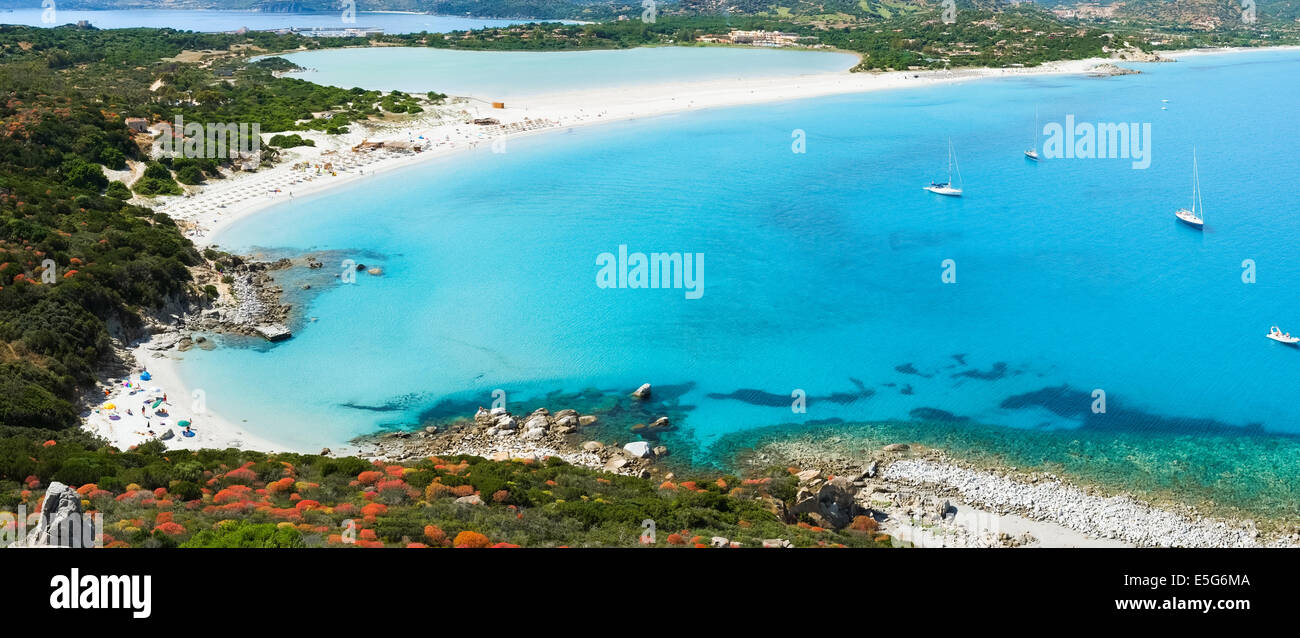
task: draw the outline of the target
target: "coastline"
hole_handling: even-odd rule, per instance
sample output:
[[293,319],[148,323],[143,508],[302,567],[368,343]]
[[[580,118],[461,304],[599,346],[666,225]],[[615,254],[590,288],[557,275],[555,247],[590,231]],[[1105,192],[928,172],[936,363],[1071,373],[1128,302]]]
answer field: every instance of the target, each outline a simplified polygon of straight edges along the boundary
[[[185,234],[200,247],[216,245],[211,242],[226,227],[244,217],[293,198],[315,194],[372,175],[442,157],[502,139],[605,123],[671,115],[685,112],[909,88],[918,88],[994,78],[1087,73],[1095,67],[1116,62],[1108,57],[1046,63],[1034,68],[983,68],[946,71],[898,71],[878,73],[836,72],[745,80],[712,80],[557,92],[526,98],[504,110],[486,107],[483,100],[470,96],[449,98],[449,104],[440,111],[442,116],[457,115],[459,121],[450,123],[433,113],[425,113],[400,123],[366,123],[367,130],[331,137],[315,131],[297,132],[318,145],[284,150],[284,161],[270,169],[236,175],[185,196],[160,197],[153,201],[155,209],[191,226]],[[356,170],[341,171],[337,176],[293,174],[294,162],[323,163],[368,139],[413,140],[422,134],[436,145],[417,153],[385,153],[367,158]],[[501,127],[486,127],[465,123],[473,118],[498,118]],[[529,125],[528,120],[541,120],[544,124],[523,130],[511,129]],[[583,108],[584,104],[601,104],[600,110]],[[227,210],[211,211],[213,205]]]
[[[409,166],[505,138],[603,123],[661,116],[690,111],[936,85],[1000,77],[1086,73],[1096,65],[1124,61],[1096,58],[1048,64],[1033,68],[867,73],[831,73],[782,78],[693,82],[561,92],[522,100],[521,106],[500,110],[458,100],[441,110],[459,110],[472,117],[496,117],[503,126],[489,128],[463,122],[436,121],[430,113],[398,123],[385,123],[333,138],[314,132],[303,136],[313,138],[319,146],[286,149],[282,163],[271,169],[235,176],[212,185],[187,198],[169,198],[156,209],[173,215],[198,247],[210,246],[229,225],[279,203],[353,183],[356,179]],[[341,153],[365,139],[409,139],[422,134],[433,141],[441,137],[446,141],[420,153],[388,152],[369,155],[365,163],[334,176],[291,168],[295,164],[328,162],[328,152]],[[231,446],[264,451],[317,452],[313,450],[295,450],[255,435],[209,411],[194,424],[199,437],[169,440],[168,446],[187,449]],[[138,365],[146,365],[170,397],[191,397],[190,390],[180,377],[175,352],[151,349],[156,342],[148,340],[132,349]],[[1045,532],[1041,521],[1008,511],[996,514],[999,526],[1025,530],[1042,540],[1076,547],[1090,542],[1090,537],[1072,535],[1069,526],[1058,525]],[[1258,48],[1160,53],[1171,58],[1267,50]],[[118,425],[111,441],[122,448],[135,435]],[[545,120],[545,126],[515,130],[508,129],[527,120]],[[601,111],[587,111],[576,105],[601,103]],[[982,503],[974,500],[963,511],[981,511]],[[330,446],[337,453],[349,453],[343,448]],[[1290,46],[1267,49],[1297,49]]]
[[[317,146],[282,149],[281,161],[273,167],[249,173],[236,173],[178,196],[164,196],[145,203],[171,216],[198,248],[217,247],[221,232],[236,222],[293,199],[320,194],[364,178],[524,136],[605,123],[664,116],[693,111],[937,85],[994,78],[1060,74],[1082,74],[1112,59],[1089,58],[1025,68],[859,73],[838,72],[746,80],[713,80],[561,92],[525,99],[520,106],[497,110],[472,97],[451,97],[444,106],[400,121],[356,123],[347,134],[331,136],[315,131],[298,132]],[[211,440],[240,442],[248,449],[312,452],[275,442],[271,437],[254,437],[215,414],[207,415]],[[351,149],[367,141],[418,141],[421,135],[432,146],[417,153],[384,148],[355,154]],[[480,126],[469,121],[489,117],[501,121],[498,126]],[[175,373],[176,395],[188,397],[188,389]],[[348,442],[322,442],[332,450],[350,449]],[[133,348],[135,352],[150,351],[152,338]],[[599,112],[580,105],[601,103]],[[132,432],[114,441],[138,439]],[[324,170],[327,162],[334,170]]]

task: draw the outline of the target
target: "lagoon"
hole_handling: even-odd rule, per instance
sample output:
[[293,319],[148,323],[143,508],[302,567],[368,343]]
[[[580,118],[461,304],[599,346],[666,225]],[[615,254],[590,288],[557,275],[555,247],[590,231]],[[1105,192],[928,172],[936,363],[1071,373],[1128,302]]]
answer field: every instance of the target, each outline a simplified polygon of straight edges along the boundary
[[320,84],[417,93],[433,90],[452,95],[469,95],[481,98],[515,98],[564,91],[726,79],[747,79],[785,77],[845,71],[858,63],[857,55],[816,51],[710,47],[647,47],[619,50],[540,52],[473,51],[406,47],[376,47],[372,48],[319,50],[293,53],[280,56],[309,70],[293,76]]
[[[1026,439],[1044,431],[1300,434],[1294,388],[1300,381],[1300,353],[1264,339],[1269,325],[1300,329],[1300,263],[1292,258],[1300,223],[1293,191],[1275,187],[1300,171],[1294,144],[1259,141],[1300,139],[1300,123],[1291,115],[1300,87],[1275,80],[1300,69],[1296,52],[1263,51],[1141,66],[1144,74],[1109,78],[1041,76],[714,110],[590,127],[512,140],[507,154],[478,149],[383,174],[353,186],[292,201],[234,223],[215,240],[225,249],[280,253],[319,252],[383,267],[385,275],[318,287],[303,314],[317,318],[279,346],[225,339],[225,348],[187,353],[181,371],[190,387],[205,389],[211,409],[276,441],[317,447],[386,426],[416,426],[447,399],[487,405],[500,388],[515,402],[592,387],[623,395],[645,382],[676,388],[687,439],[704,448],[725,434],[776,423],[917,418],[988,423]],[[1149,122],[1152,166],[1138,171],[1123,159],[1025,159],[1036,109],[1042,122]],[[597,257],[622,245],[638,250],[705,254],[704,295],[690,300],[677,289],[601,288]],[[1198,150],[1207,217],[1204,234],[1178,225],[1172,212],[1190,198],[1192,147]],[[949,137],[957,150],[967,196],[938,199],[920,187],[943,174]],[[791,133],[806,132],[806,153],[792,153]],[[945,259],[956,263],[956,283],[942,282]],[[790,409],[795,392],[806,395],[806,413]],[[1106,412],[1093,412],[1096,390],[1106,393]],[[1256,265],[1254,284],[1242,280],[1245,260]]]

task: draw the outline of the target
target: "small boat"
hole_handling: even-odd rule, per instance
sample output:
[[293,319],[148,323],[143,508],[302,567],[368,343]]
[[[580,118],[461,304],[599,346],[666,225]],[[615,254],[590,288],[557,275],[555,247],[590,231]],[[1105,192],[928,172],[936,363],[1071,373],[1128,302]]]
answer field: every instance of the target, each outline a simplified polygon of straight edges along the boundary
[[1030,149],[1024,151],[1024,155],[1029,159],[1034,161],[1038,161],[1040,157],[1037,148],[1038,120],[1038,114],[1036,110],[1035,123],[1031,138],[1032,144]]
[[1286,345],[1296,346],[1300,341],[1300,337],[1296,337],[1281,331],[1278,327],[1274,326],[1270,328],[1270,331],[1265,337]]
[[1199,185],[1199,175],[1196,160],[1195,149],[1194,152],[1193,175],[1193,186],[1192,205],[1190,209],[1184,208],[1177,210],[1175,214],[1178,219],[1188,225],[1198,230],[1202,230],[1204,225],[1203,214],[1203,205],[1201,202],[1201,193]]
[[[951,141],[949,139],[949,154],[948,177],[947,181],[943,182],[932,182],[923,189],[933,193],[946,196],[958,197],[962,196],[963,191],[960,186],[954,187],[952,177],[953,170],[956,163]],[[960,185],[960,173],[958,168],[958,182]]]

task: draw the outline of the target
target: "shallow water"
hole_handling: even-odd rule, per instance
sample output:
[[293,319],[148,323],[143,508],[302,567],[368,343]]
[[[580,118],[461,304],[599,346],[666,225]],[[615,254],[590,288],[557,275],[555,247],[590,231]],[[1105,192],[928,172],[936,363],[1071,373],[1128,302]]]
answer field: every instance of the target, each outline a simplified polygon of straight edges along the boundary
[[[478,150],[378,176],[359,185],[296,200],[234,224],[217,240],[227,249],[339,250],[386,272],[350,285],[327,280],[304,314],[319,317],[284,344],[189,352],[182,369],[189,383],[207,390],[209,406],[276,440],[306,445],[330,444],[384,425],[415,425],[432,406],[450,398],[486,406],[499,387],[515,402],[549,392],[594,387],[623,395],[641,383],[690,384],[680,399],[690,440],[704,447],[726,433],[788,421],[910,419],[997,424],[1010,440],[1029,441],[1044,431],[1071,428],[1098,434],[1300,432],[1295,395],[1300,353],[1262,338],[1271,324],[1300,331],[1300,264],[1291,258],[1299,223],[1294,182],[1300,87],[1276,79],[1296,76],[1300,53],[1256,52],[1142,66],[1143,75],[1110,78],[1032,77],[716,110],[600,126],[514,140],[505,155]],[[1037,108],[1041,125],[1073,114],[1078,121],[1150,122],[1152,167],[1134,171],[1127,160],[1023,159]],[[682,290],[601,289],[596,284],[598,254],[628,250],[704,253],[704,295],[690,300]],[[1178,225],[1172,211],[1188,202],[1192,146],[1198,148],[1208,224],[1203,234]],[[967,197],[943,200],[920,189],[945,169],[948,137],[956,147]],[[807,413],[792,413],[789,396],[798,388],[808,395]],[[794,129],[807,132],[807,153],[790,152]],[[1244,259],[1256,261],[1258,283],[1241,282]],[[945,258],[957,262],[957,283],[940,281]],[[1107,393],[1106,413],[1092,413],[1094,388]]]

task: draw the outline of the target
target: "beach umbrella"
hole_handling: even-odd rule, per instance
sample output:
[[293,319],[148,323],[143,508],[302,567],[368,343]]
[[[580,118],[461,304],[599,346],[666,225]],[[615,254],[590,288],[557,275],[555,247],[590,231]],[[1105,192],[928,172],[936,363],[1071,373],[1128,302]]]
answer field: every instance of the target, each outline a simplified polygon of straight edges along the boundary
[[113,403],[108,403],[103,406],[105,409],[109,409],[111,410],[116,409],[116,405]]
[[146,372],[141,373],[140,378],[143,381],[147,381],[151,380],[151,375],[148,371],[144,371]]
[[189,427],[192,423],[188,420],[182,420],[178,422],[177,426],[182,427]]
[[163,403],[163,401],[160,397],[159,399],[155,400],[151,407],[156,409],[157,408]]

